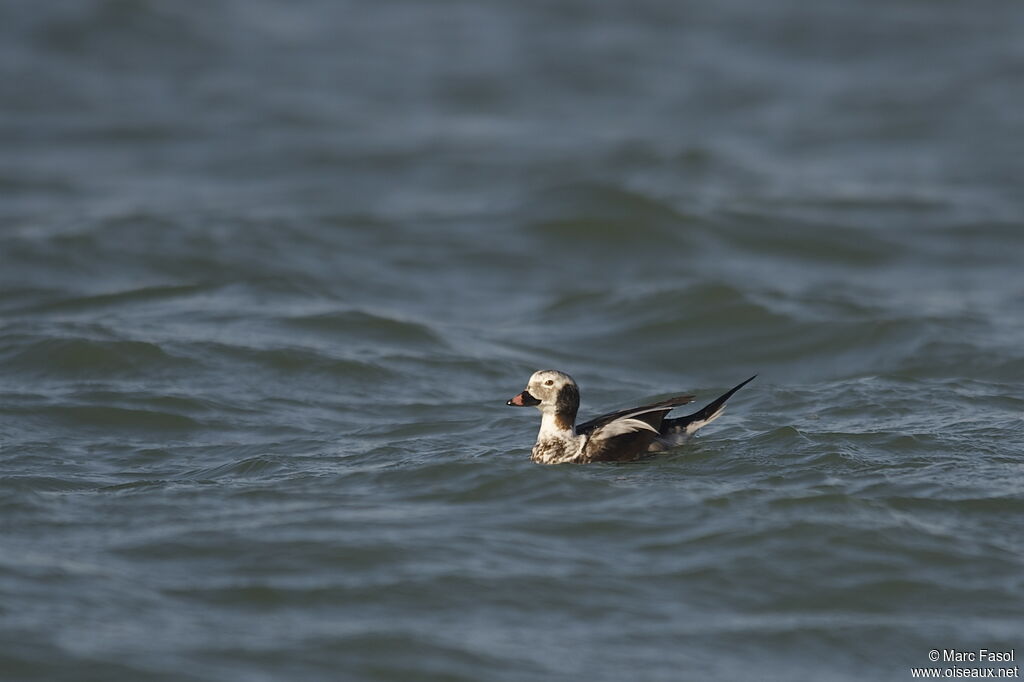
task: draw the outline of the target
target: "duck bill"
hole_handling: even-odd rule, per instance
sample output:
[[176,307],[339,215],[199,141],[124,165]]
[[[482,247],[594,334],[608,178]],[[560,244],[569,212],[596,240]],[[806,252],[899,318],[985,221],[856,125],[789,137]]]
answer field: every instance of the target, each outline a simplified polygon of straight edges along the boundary
[[541,401],[533,396],[528,391],[524,391],[507,401],[506,405],[513,406],[537,406]]

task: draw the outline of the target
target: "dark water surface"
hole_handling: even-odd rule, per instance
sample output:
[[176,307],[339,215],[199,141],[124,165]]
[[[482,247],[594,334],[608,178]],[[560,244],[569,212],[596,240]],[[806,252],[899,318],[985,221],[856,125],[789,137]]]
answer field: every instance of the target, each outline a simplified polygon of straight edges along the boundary
[[[62,1],[0,3],[0,677],[4,680],[906,680],[932,649],[1024,649],[1024,3],[1014,1],[594,2]],[[504,406],[535,368],[569,371],[583,386],[583,416],[681,390],[708,399],[756,371],[761,374],[691,446],[638,464],[542,467],[528,462],[538,416]]]

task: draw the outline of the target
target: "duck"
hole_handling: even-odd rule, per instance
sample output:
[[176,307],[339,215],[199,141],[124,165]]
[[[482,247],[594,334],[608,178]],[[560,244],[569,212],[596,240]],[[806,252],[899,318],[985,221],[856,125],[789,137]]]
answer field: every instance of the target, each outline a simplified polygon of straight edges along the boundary
[[575,423],[580,401],[580,392],[576,382],[569,374],[556,370],[539,370],[531,376],[524,390],[507,401],[507,406],[536,407],[541,411],[541,425],[531,456],[532,462],[548,464],[634,461],[650,454],[664,451],[683,444],[698,430],[721,415],[729,398],[758,375],[751,376],[696,412],[677,418],[667,418],[668,413],[677,407],[693,402],[694,395],[679,395],[637,407],[604,414],[581,424]]

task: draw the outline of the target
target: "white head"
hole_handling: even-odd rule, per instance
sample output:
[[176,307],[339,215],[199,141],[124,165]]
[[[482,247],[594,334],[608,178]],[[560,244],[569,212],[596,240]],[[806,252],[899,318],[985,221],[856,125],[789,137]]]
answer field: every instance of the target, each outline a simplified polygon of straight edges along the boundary
[[579,392],[576,382],[568,374],[555,370],[540,370],[532,375],[524,391],[507,401],[507,405],[516,406],[536,406],[546,415],[553,415],[558,419],[567,423],[568,428],[572,428],[579,405]]

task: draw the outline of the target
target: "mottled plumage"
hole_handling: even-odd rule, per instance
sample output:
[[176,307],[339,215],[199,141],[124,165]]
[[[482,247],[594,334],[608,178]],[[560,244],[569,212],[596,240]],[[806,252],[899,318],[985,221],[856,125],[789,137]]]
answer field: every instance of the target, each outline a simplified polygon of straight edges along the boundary
[[542,464],[585,463],[599,461],[628,461],[637,459],[648,453],[661,451],[682,444],[698,429],[718,417],[722,412],[726,402],[736,391],[755,377],[750,377],[699,411],[683,417],[667,419],[666,415],[674,408],[692,402],[693,395],[681,395],[639,407],[610,413],[577,425],[575,421],[579,405],[579,392],[576,382],[567,374],[554,370],[541,370],[532,375],[525,390],[508,401],[511,406],[535,406],[541,411],[542,420],[536,443],[532,451],[532,460]]

